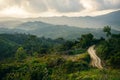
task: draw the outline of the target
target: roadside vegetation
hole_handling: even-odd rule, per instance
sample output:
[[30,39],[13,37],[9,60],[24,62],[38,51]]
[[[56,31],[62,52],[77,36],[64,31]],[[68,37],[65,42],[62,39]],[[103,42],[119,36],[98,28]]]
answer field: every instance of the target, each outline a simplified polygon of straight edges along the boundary
[[[105,26],[103,30],[106,34],[106,38],[101,37],[100,39],[96,39],[91,33],[85,34],[84,33],[81,37],[76,40],[66,40],[62,38],[53,39],[47,38],[42,37],[40,38],[36,36],[28,34],[0,34],[0,80],[103,80],[120,80],[120,53],[120,44],[119,46],[120,40],[120,34],[113,34],[111,33],[111,29],[109,26]],[[90,57],[87,52],[87,50],[92,44],[96,44],[95,48],[98,56],[102,59],[102,64],[104,65],[104,69],[102,70],[96,69],[98,68],[93,68],[90,64]]]

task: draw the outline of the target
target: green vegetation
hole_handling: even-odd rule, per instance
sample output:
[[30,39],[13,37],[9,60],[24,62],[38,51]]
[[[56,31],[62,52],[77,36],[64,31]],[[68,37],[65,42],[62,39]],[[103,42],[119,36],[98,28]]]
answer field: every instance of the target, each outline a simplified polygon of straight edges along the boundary
[[107,26],[105,26],[103,30],[106,34],[106,35],[108,38],[111,34],[111,27]]
[[120,41],[120,34],[111,34],[110,30],[112,29],[108,26],[107,26],[105,27],[104,27],[103,31],[107,32],[107,36],[106,34],[107,37],[109,34],[110,37],[108,39],[100,41],[101,42],[97,45],[96,49],[99,56],[101,56],[102,60],[104,60],[104,61],[106,65],[106,66],[111,67],[109,66],[116,68],[120,68],[120,65],[117,64],[120,64],[120,43],[119,45]]
[[18,48],[15,54],[15,58],[18,60],[22,60],[26,58],[27,55],[25,49],[24,51],[23,47],[19,47],[21,48]]
[[69,80],[119,80],[120,78],[119,76],[120,72],[119,70],[102,70],[94,69],[90,69],[90,70],[78,72],[70,74],[69,75]]
[[108,65],[110,67],[111,64],[111,67],[118,68],[120,68],[120,65],[117,64],[120,64],[120,43],[119,45],[120,41],[120,34],[116,35],[115,34],[110,36],[112,37],[106,40],[101,41],[97,46],[96,49],[98,54],[102,59],[102,61],[103,59],[107,67]]
[[[109,36],[109,38],[105,39],[104,38],[96,39],[91,33],[85,34],[83,34],[80,39],[79,37],[77,40],[73,40],[69,41],[62,38],[53,39],[47,38],[42,37],[40,38],[36,36],[27,34],[0,34],[0,80],[103,80],[120,80],[120,53],[120,44],[119,46],[120,40],[120,34],[112,34],[111,32],[111,28],[108,26],[103,29],[103,31],[108,34],[106,36],[110,35]],[[90,57],[87,52],[88,47],[92,45],[96,43],[96,51],[101,58],[103,62],[103,65],[105,65],[103,70],[95,69],[97,68],[92,68],[90,65]]]
[[29,57],[23,60],[22,62],[16,61],[15,60],[10,62],[2,63],[0,65],[0,80],[28,80],[54,80],[58,79],[56,80],[61,80],[61,77],[64,80],[69,77],[68,75],[75,72],[86,70],[90,69],[89,68],[88,62],[86,61],[86,57],[83,57],[82,60],[79,60],[74,62],[70,60],[65,60],[67,59],[62,58],[62,56],[58,55],[54,55],[48,54],[50,55],[46,55],[42,57],[37,58],[33,57]]

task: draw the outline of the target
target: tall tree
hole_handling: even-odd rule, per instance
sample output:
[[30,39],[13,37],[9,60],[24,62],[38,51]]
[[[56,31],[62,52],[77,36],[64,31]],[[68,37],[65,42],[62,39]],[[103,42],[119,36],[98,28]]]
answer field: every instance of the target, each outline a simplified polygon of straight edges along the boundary
[[105,32],[107,37],[109,37],[111,34],[111,27],[110,26],[106,26],[103,28],[103,32]]
[[19,47],[16,52],[15,57],[17,60],[21,60],[25,59],[27,55],[25,49],[24,51],[23,47]]
[[81,36],[80,41],[80,43],[82,48],[86,48],[93,44],[93,41],[94,37],[90,32],[89,34],[85,34]]

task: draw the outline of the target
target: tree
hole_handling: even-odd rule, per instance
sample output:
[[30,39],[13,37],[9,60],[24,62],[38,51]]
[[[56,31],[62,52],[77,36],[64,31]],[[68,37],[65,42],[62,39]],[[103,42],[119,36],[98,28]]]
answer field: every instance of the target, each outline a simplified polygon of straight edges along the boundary
[[82,48],[86,48],[93,44],[93,41],[94,37],[90,32],[89,34],[85,34],[81,36],[80,40],[80,44]]
[[24,51],[23,47],[19,47],[16,52],[15,56],[17,60],[21,60],[25,59],[27,55],[25,49]]
[[39,53],[38,52],[34,52],[33,55],[34,57],[38,57]]
[[17,45],[11,41],[5,39],[1,37],[0,38],[0,60],[10,57],[13,57],[15,52],[17,48]]
[[103,32],[105,32],[107,37],[109,37],[111,34],[111,27],[110,26],[106,26],[103,28]]

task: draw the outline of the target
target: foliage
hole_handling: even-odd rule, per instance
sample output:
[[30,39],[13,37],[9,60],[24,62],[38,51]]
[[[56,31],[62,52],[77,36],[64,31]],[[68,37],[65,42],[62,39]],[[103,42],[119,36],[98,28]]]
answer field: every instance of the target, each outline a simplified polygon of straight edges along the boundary
[[25,59],[27,55],[25,49],[24,51],[23,47],[19,47],[16,52],[15,57],[17,60],[21,60]]
[[[120,40],[120,34],[111,34],[111,37],[106,40],[104,38],[96,39],[94,37],[91,33],[87,34],[83,34],[80,39],[74,40],[66,40],[62,38],[54,39],[46,38],[42,37],[40,38],[36,36],[27,34],[0,34],[0,80],[97,80],[101,79],[108,80],[118,80],[120,79],[119,75],[120,75],[119,71],[120,67],[118,64],[120,64],[120,44],[119,46]],[[89,46],[94,45],[92,44],[97,44],[96,49],[97,52],[101,59],[105,61],[106,66],[108,66],[112,69],[102,70],[94,69],[89,66],[90,61],[90,57],[86,51]],[[110,33],[109,31],[112,29],[108,29],[107,32]],[[113,69],[113,68],[118,70],[110,70]],[[15,57],[17,60],[14,59],[14,55]]]
[[109,37],[111,34],[111,27],[110,26],[106,26],[103,28],[103,32],[105,32],[107,37]]
[[99,56],[101,56],[102,59],[105,60],[106,64],[106,66],[110,66],[110,65],[115,68],[120,68],[120,66],[117,64],[120,64],[120,44],[119,46],[120,40],[120,34],[112,34],[110,39],[109,37],[109,39],[105,41],[105,40],[100,42],[97,46],[96,49]]
[[83,60],[79,61],[79,60],[75,62],[66,60],[61,57],[58,55],[48,55],[38,58],[31,57],[21,62],[11,61],[13,62],[7,63],[7,62],[3,64],[0,64],[0,80],[17,80],[15,79],[20,80],[54,80],[56,79],[61,80],[61,79],[65,80],[69,74],[75,72],[80,71],[87,70],[89,69],[88,64],[86,61],[87,60]]
[[108,69],[104,70],[92,69],[90,69],[90,70],[78,72],[70,74],[69,75],[69,80],[119,80],[120,79],[119,74],[120,76],[120,72],[117,70],[106,70]]
[[79,44],[81,48],[87,48],[94,43],[94,36],[90,33],[86,34],[84,34],[80,37],[82,38],[79,38],[79,42],[77,43],[79,43],[78,46]]
[[8,57],[13,57],[15,52],[16,52],[18,45],[17,44],[13,42],[8,40],[1,37],[0,38],[0,60],[1,60]]

